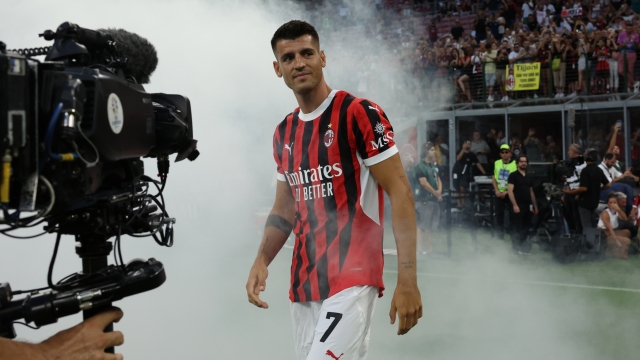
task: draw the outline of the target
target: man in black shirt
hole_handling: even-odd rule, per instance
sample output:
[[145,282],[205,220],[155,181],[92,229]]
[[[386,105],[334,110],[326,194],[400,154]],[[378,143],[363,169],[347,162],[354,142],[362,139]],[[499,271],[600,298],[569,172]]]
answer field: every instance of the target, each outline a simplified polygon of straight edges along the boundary
[[580,180],[579,187],[573,190],[569,189],[564,190],[565,194],[570,195],[578,195],[578,210],[583,231],[586,228],[594,228],[593,221],[597,206],[598,208],[600,191],[610,187],[609,181],[601,169],[597,166],[598,152],[596,149],[589,149],[586,154],[585,158],[586,166],[580,173]]
[[533,217],[538,211],[537,205],[533,189],[533,184],[530,176],[525,175],[528,164],[528,159],[525,154],[517,157],[517,161],[518,170],[510,174],[508,178],[508,192],[512,207],[510,208],[512,225],[512,248],[514,254],[527,255],[531,253],[531,248],[530,244],[526,242],[526,235]]
[[464,29],[461,25],[459,20],[456,19],[454,23],[454,27],[452,27],[451,32],[452,37],[457,41],[462,37],[464,33]]
[[[569,158],[566,162],[566,167],[570,169],[570,171],[565,180],[565,189],[572,190],[578,189],[580,182],[580,174],[586,165],[584,158],[582,155],[583,151],[579,144],[574,143],[569,146],[568,153]],[[577,233],[582,233],[582,228],[578,208],[577,200],[575,195],[564,197],[563,208],[564,216],[570,231]]]

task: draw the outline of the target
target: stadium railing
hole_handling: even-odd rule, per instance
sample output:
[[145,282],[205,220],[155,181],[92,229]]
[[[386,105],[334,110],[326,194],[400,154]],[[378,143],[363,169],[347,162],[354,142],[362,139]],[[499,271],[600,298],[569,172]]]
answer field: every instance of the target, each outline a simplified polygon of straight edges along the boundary
[[[547,66],[541,66],[538,77],[538,87],[533,90],[508,90],[506,87],[509,82],[510,71],[508,66],[504,72],[504,78],[500,79],[497,76],[493,91],[493,101],[500,101],[505,93],[510,100],[519,100],[533,98],[554,98],[559,92],[565,97],[578,95],[582,96],[603,95],[602,101],[607,101],[615,98],[611,94],[621,94],[640,91],[640,81],[634,80],[628,87],[628,80],[631,75],[628,71],[629,68],[626,55],[622,57],[622,63],[618,65],[619,71],[615,73],[608,70],[598,70],[598,58],[593,56],[584,56],[584,69],[581,69],[580,58],[561,62],[560,68],[554,70],[551,64]],[[453,86],[453,103],[476,102],[488,102],[489,96],[487,85],[486,68],[487,63],[483,63],[479,66],[477,64],[462,68],[453,66],[448,69],[447,79]],[[555,79],[565,80],[562,88],[556,88]],[[640,57],[634,62],[634,66],[640,65]],[[618,87],[614,87],[616,74]],[[634,72],[635,78],[640,74]],[[504,87],[503,91],[498,87]]]

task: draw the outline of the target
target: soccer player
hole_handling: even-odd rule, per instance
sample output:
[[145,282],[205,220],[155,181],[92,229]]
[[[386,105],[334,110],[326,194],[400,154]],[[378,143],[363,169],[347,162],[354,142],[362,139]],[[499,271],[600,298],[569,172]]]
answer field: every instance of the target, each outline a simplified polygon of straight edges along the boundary
[[284,244],[291,232],[295,232],[295,244],[292,259],[290,296],[295,346],[298,359],[365,359],[368,348],[370,323],[376,300],[383,293],[383,190],[388,194],[392,208],[392,223],[398,251],[398,281],[391,303],[390,316],[392,325],[398,320],[398,335],[405,334],[417,323],[423,312],[416,272],[416,223],[413,196],[394,141],[392,128],[383,110],[375,103],[329,87],[322,76],[327,56],[320,50],[319,37],[314,27],[304,21],[290,21],[276,30],[271,43],[276,60],[273,64],[275,72],[294,93],[299,106],[276,127],[273,139],[274,157],[277,165],[278,179],[275,202],[266,223],[263,238],[246,286],[249,302],[261,308],[268,308],[268,304],[260,299],[259,294],[266,289],[267,268]]

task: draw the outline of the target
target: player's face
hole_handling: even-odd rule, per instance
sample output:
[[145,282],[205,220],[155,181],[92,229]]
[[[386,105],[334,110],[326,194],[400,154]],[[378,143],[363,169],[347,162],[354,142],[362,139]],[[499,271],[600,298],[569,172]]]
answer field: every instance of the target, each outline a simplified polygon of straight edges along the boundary
[[280,40],[276,45],[276,49],[275,53],[277,60],[273,64],[277,76],[283,78],[286,85],[296,93],[306,93],[312,90],[322,81],[323,77],[322,69],[326,64],[326,60],[324,52],[318,49],[318,45],[313,39],[311,35],[304,35],[294,40]]

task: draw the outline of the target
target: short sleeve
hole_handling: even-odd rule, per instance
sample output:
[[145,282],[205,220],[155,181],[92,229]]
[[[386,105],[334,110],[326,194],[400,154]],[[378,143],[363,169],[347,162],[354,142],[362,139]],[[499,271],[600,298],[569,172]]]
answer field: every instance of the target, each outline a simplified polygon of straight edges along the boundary
[[469,159],[471,164],[475,164],[479,162],[478,158],[477,158],[476,154],[469,152]]
[[353,104],[353,131],[357,149],[360,156],[366,166],[372,166],[385,160],[399,152],[395,144],[393,129],[385,113],[378,105],[367,100],[363,100],[358,103]]
[[610,182],[605,174],[601,172],[601,179],[602,179],[601,183],[602,185],[606,185],[610,183]]
[[273,137],[273,153],[274,159],[276,163],[277,179],[280,181],[286,181],[286,180],[282,166],[282,141],[280,140],[279,127],[277,127]]
[[517,172],[512,172],[508,177],[508,184],[514,184],[515,186],[515,175],[513,175]]

